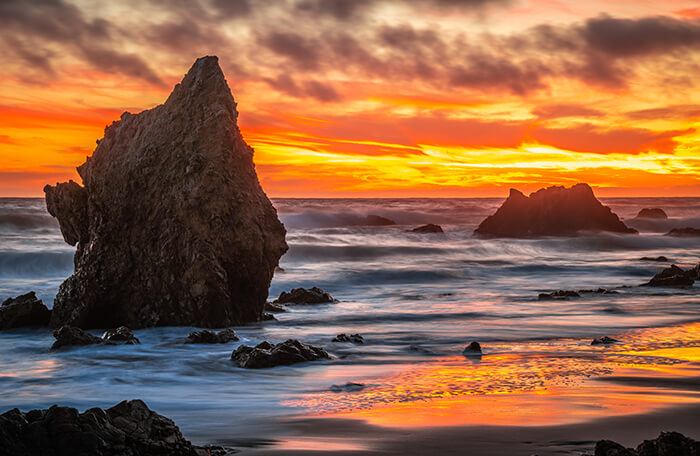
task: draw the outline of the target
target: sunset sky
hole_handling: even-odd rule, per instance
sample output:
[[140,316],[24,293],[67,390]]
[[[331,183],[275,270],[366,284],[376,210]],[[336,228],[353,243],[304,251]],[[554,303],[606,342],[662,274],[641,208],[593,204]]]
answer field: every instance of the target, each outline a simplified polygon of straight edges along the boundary
[[0,12],[0,196],[41,196],[44,184],[78,178],[75,168],[91,154],[105,127],[125,111],[138,112],[161,103],[198,56],[217,55],[238,104],[240,126],[246,141],[255,149],[256,166],[264,189],[272,197],[439,196],[505,196],[511,186],[529,192],[545,185],[589,182],[600,196],[700,196],[700,8],[697,1],[665,0],[560,1],[556,0],[175,0],[70,1],[66,0],[2,0]]

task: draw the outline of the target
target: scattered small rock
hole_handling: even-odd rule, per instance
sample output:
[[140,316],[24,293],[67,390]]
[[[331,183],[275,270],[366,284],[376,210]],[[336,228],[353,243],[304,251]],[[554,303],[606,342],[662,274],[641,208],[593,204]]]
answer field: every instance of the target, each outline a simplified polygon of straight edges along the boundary
[[44,327],[48,325],[51,315],[51,311],[36,296],[35,292],[31,291],[29,293],[5,300],[0,306],[0,330],[23,327]]
[[675,265],[665,269],[658,273],[648,282],[641,286],[664,287],[683,287],[692,286],[695,280],[700,278],[700,264],[686,271]]
[[126,344],[140,344],[139,338],[136,338],[132,330],[125,326],[121,326],[115,329],[110,329],[105,332],[102,337],[103,341],[119,342],[123,342]]
[[329,389],[330,391],[335,393],[348,392],[357,392],[363,390],[366,386],[365,384],[361,383],[348,382],[343,385],[331,385]]
[[440,225],[432,224],[426,224],[410,230],[411,232],[420,233],[445,233]]
[[240,367],[253,369],[273,367],[283,365],[289,365],[304,362],[330,358],[328,354],[324,349],[305,344],[297,340],[289,339],[287,341],[273,345],[266,341],[262,342],[254,347],[242,345],[232,352],[231,359],[237,362]]
[[604,337],[594,339],[591,343],[591,345],[607,345],[619,342],[619,340],[606,336],[602,336]]
[[463,351],[463,355],[467,356],[472,355],[480,355],[483,353],[482,352],[480,344],[476,341],[472,341]]
[[107,343],[106,341],[88,333],[79,328],[71,326],[62,326],[53,332],[53,336],[57,339],[56,340],[50,349],[57,349],[66,346],[78,346]]
[[333,338],[331,342],[349,343],[360,344],[364,344],[364,338],[359,334],[353,334],[347,335],[349,334],[342,333]]
[[637,446],[636,450],[625,447],[615,442],[608,440],[601,440],[596,443],[594,456],[695,456],[700,455],[700,442],[696,441],[677,432],[661,432],[658,438],[651,440],[646,440]]
[[640,219],[638,218],[657,219],[668,219],[667,215],[662,208],[642,208],[638,213],[635,218]]
[[686,227],[684,228],[675,228],[666,233],[667,236],[686,237],[693,237],[700,236],[700,229],[692,227]]
[[333,303],[338,301],[329,294],[317,287],[313,287],[309,289],[301,288],[295,288],[288,292],[282,292],[279,296],[272,304],[302,305],[308,305],[326,303]]
[[566,300],[572,297],[580,297],[580,294],[578,292],[571,290],[559,290],[549,293],[541,293],[537,296],[539,300]]
[[185,342],[191,344],[221,344],[240,340],[233,329],[227,328],[216,333],[209,330],[196,331],[189,334]]
[[286,312],[286,310],[283,306],[275,304],[276,303],[271,302],[267,302],[265,305],[264,310],[268,312],[277,313],[281,313]]
[[645,257],[640,258],[640,261],[644,261],[663,262],[667,262],[669,261],[667,257],[663,256],[653,257],[649,257],[645,256]]

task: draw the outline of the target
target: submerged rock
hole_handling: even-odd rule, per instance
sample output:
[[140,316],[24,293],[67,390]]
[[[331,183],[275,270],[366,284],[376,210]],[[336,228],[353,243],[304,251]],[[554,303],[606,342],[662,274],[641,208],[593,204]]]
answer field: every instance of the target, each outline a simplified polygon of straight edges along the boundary
[[298,305],[308,305],[326,303],[333,303],[338,301],[329,294],[317,287],[313,287],[309,289],[299,288],[292,289],[290,292],[282,292],[279,296],[272,304]]
[[348,382],[343,385],[331,385],[329,389],[330,391],[335,393],[348,392],[357,392],[363,390],[366,386],[365,384],[352,382]]
[[239,338],[233,329],[228,328],[218,332],[218,333],[208,330],[196,331],[190,333],[187,337],[185,343],[192,344],[221,344],[239,340]]
[[432,224],[426,224],[428,225],[423,225],[418,227],[411,230],[410,229],[411,232],[420,233],[445,233],[440,225]]
[[519,191],[512,188],[509,196],[496,213],[486,218],[475,231],[476,234],[488,237],[512,237],[519,238],[543,236],[573,236],[582,231],[603,231],[623,233],[637,233],[637,231],[626,226],[610,208],[601,204],[595,197],[591,188],[586,184],[580,183],[569,188],[554,186],[539,190],[528,197]]
[[669,261],[667,257],[663,256],[653,257],[649,257],[645,256],[645,257],[640,258],[640,261],[646,261],[663,262],[667,262]]
[[149,409],[142,400],[132,400],[122,402],[107,410],[93,408],[80,413],[75,408],[63,407],[55,405],[45,410],[34,410],[24,413],[15,408],[0,415],[0,454],[7,455],[38,456],[59,455],[84,456],[149,456],[153,455],[188,456],[198,456],[201,452],[183,437],[179,429],[173,421]]
[[164,104],[135,115],[127,113],[107,128],[92,156],[78,168],[84,187],[72,182],[45,187],[47,208],[58,220],[66,242],[77,245],[74,274],[62,284],[56,297],[51,322],[52,327],[68,325],[90,328],[126,325],[132,328],[176,325],[221,327],[261,320],[271,278],[281,255],[287,250],[285,231],[271,203],[260,186],[253,163],[253,151],[244,141],[237,126],[236,104],[215,56],[198,59]]
[[636,450],[625,447],[615,442],[608,440],[601,440],[596,443],[594,456],[696,456],[700,455],[700,442],[696,441],[677,432],[662,432],[658,438],[651,440],[646,440],[637,446]]
[[273,367],[283,365],[288,365],[322,359],[328,359],[329,355],[323,349],[304,344],[297,340],[289,339],[287,341],[273,345],[265,341],[253,347],[242,345],[232,352],[231,359],[237,362],[240,367],[256,369]]
[[482,353],[481,345],[476,341],[472,341],[469,345],[465,347],[463,351],[463,355],[467,356],[472,355],[481,355]]
[[360,344],[364,344],[364,338],[359,334],[349,334],[341,333],[332,339],[332,342],[349,343]]
[[668,219],[667,215],[662,208],[642,208],[638,213],[635,218],[660,219]]
[[684,237],[693,237],[700,236],[700,229],[692,227],[686,227],[684,228],[675,228],[666,233],[667,236]]
[[700,278],[700,264],[692,268],[685,271],[674,264],[658,273],[648,282],[641,286],[666,287],[683,287],[692,286],[695,280]]
[[571,290],[559,290],[549,293],[541,293],[537,296],[539,300],[566,300],[572,297],[580,297],[580,294],[578,292]]
[[140,344],[139,338],[136,338],[133,332],[130,328],[123,326],[114,329],[110,329],[105,332],[102,337],[103,341],[118,342],[122,342],[126,344]]
[[607,345],[619,342],[619,340],[606,336],[602,336],[604,337],[594,339],[591,343],[590,345]]
[[51,315],[51,311],[36,296],[34,291],[6,300],[0,305],[0,330],[23,327],[44,327],[48,325]]
[[105,343],[105,340],[90,334],[77,327],[67,326],[62,326],[54,331],[53,334],[56,340],[50,349],[57,349],[66,346],[79,346]]

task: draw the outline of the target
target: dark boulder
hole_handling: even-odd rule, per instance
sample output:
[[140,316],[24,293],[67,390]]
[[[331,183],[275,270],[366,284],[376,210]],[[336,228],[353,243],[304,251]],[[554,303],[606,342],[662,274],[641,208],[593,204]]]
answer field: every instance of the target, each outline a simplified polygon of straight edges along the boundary
[[308,305],[326,303],[333,303],[338,301],[329,294],[317,287],[313,287],[309,289],[299,288],[292,289],[290,292],[282,292],[279,296],[272,304],[298,305]]
[[53,334],[56,340],[50,349],[57,349],[66,346],[78,346],[107,343],[105,340],[90,334],[76,327],[68,326],[62,326],[54,331]]
[[273,345],[266,341],[261,343],[254,347],[242,345],[232,352],[231,359],[237,362],[240,367],[253,369],[274,367],[276,366],[287,365],[329,358],[329,354],[322,349],[309,345],[304,344],[297,340],[289,339],[287,341]]
[[653,257],[649,257],[645,256],[645,257],[640,258],[640,261],[644,261],[663,262],[667,262],[669,261],[667,257],[663,256]]
[[635,218],[658,219],[668,219],[667,215],[662,208],[642,208],[638,213]]
[[218,333],[208,330],[196,331],[190,333],[187,337],[185,343],[194,344],[221,344],[240,340],[233,329],[228,328],[218,332]]
[[140,344],[139,338],[136,338],[133,332],[130,328],[123,326],[117,328],[108,330],[103,334],[102,339],[105,341],[115,342],[119,342],[127,344]]
[[469,345],[465,347],[463,351],[463,355],[467,356],[474,355],[481,355],[482,353],[481,345],[476,341],[472,341]]
[[333,342],[345,343],[364,344],[364,338],[359,334],[353,334],[347,335],[349,334],[342,333],[333,338],[332,341]]
[[257,178],[253,161],[253,151],[244,141],[238,128],[236,104],[215,56],[198,59],[164,104],[137,114],[124,113],[119,120],[107,127],[92,156],[77,169],[85,187],[70,182],[45,187],[47,208],[58,220],[66,242],[77,245],[74,274],[62,284],[56,297],[50,324],[53,328],[68,325],[84,328],[174,326],[223,327],[261,320],[272,276],[280,257],[287,249],[285,230]]
[[578,184],[569,188],[554,186],[539,190],[528,197],[512,188],[509,196],[495,214],[486,218],[475,231],[475,234],[487,237],[510,237],[521,238],[543,236],[573,236],[582,231],[603,231],[623,233],[636,233],[636,230],[627,227],[608,207],[601,204],[595,197],[591,188],[586,184]]
[[262,314],[264,315],[263,316],[262,320],[265,321],[277,321],[277,318],[271,313],[266,312]]
[[539,300],[566,300],[572,297],[580,297],[579,293],[573,290],[559,290],[549,293],[541,293],[537,296]]
[[695,237],[700,236],[700,229],[692,227],[686,227],[684,228],[675,228],[666,233],[667,236],[684,237]]
[[80,456],[196,456],[204,454],[183,437],[178,427],[169,419],[150,410],[140,399],[122,402],[109,409],[92,408],[82,413],[73,408],[55,405],[45,410],[34,410],[24,413],[15,408],[0,415],[0,456],[60,456],[65,455]]
[[694,267],[685,271],[677,266],[673,264],[671,267],[663,269],[662,271],[658,273],[648,282],[641,286],[664,287],[685,287],[692,286],[695,280],[700,278],[700,265]]
[[434,224],[426,224],[428,225],[423,225],[418,227],[411,230],[410,229],[411,232],[420,233],[444,233],[444,232],[441,226]]
[[619,340],[606,336],[602,336],[604,337],[594,339],[591,343],[590,345],[608,345],[619,342]]
[[625,447],[615,442],[608,440],[601,440],[596,443],[594,456],[638,456],[636,451]]
[[662,432],[658,438],[651,440],[646,440],[637,446],[636,450],[626,448],[615,442],[608,440],[601,440],[596,443],[595,452],[595,456],[696,456],[700,455],[700,443],[677,432]]
[[48,325],[51,315],[51,311],[36,296],[33,291],[23,295],[5,300],[0,306],[0,330],[23,327],[44,327]]

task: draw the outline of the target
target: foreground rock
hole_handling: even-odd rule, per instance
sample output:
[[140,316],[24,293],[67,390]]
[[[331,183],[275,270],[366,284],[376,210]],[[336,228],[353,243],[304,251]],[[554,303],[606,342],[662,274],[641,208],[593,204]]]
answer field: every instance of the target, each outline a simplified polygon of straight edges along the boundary
[[272,304],[297,305],[309,305],[325,303],[331,303],[338,302],[330,294],[317,287],[313,287],[309,289],[299,288],[292,289],[290,292],[282,292]]
[[580,294],[578,292],[571,290],[559,290],[549,293],[541,293],[537,296],[539,300],[566,300],[572,297],[580,297]]
[[231,359],[237,362],[240,367],[253,369],[264,368],[268,368],[283,365],[287,365],[329,358],[329,354],[320,348],[304,344],[297,340],[289,339],[287,341],[273,345],[265,341],[253,347],[242,345],[232,352]]
[[440,225],[432,224],[426,224],[428,225],[423,225],[418,227],[411,230],[411,232],[420,233],[445,233]]
[[619,342],[619,340],[606,336],[602,336],[604,337],[594,339],[591,343],[590,345],[608,345],[613,344]]
[[183,437],[178,427],[169,419],[150,410],[140,399],[122,402],[109,409],[92,408],[82,413],[73,408],[55,405],[45,410],[33,410],[26,413],[14,409],[0,415],[0,454],[5,455],[40,456],[62,455],[81,456],[150,456],[154,455],[189,456],[207,455],[207,450],[197,448]]
[[581,231],[602,231],[622,233],[636,233],[637,231],[626,226],[608,207],[601,204],[595,197],[591,188],[586,184],[578,184],[568,188],[554,186],[539,190],[528,197],[519,191],[512,188],[509,196],[496,213],[486,218],[475,231],[476,234],[488,237],[512,237],[519,238],[543,236],[575,236]]
[[359,334],[351,334],[349,335],[345,333],[341,333],[332,339],[332,342],[345,343],[364,344],[364,338]]
[[104,341],[121,343],[128,344],[140,344],[139,338],[136,338],[133,332],[130,328],[123,326],[117,328],[108,330],[103,334],[102,339]]
[[695,280],[700,279],[700,264],[692,268],[684,271],[684,270],[675,265],[665,269],[658,273],[648,282],[641,286],[666,287],[683,287],[692,286]]
[[668,219],[667,214],[660,208],[642,208],[638,213],[635,218],[640,219],[640,218],[653,219]]
[[164,104],[135,115],[127,113],[107,128],[92,156],[78,168],[84,187],[72,182],[45,187],[48,212],[57,218],[66,242],[77,246],[74,274],[62,284],[56,297],[51,322],[52,327],[67,325],[90,328],[124,325],[134,328],[157,326],[176,326],[223,327],[261,320],[271,278],[280,257],[287,249],[285,231],[271,203],[260,186],[253,163],[253,151],[244,141],[238,129],[236,104],[215,56],[198,59]]
[[684,228],[675,228],[666,233],[667,236],[684,237],[695,237],[700,236],[700,229],[691,227],[686,227]]
[[191,344],[221,344],[240,340],[233,329],[227,328],[217,333],[209,330],[196,331],[189,334],[185,342]]
[[56,339],[51,348],[52,350],[67,346],[80,346],[96,344],[101,344],[105,342],[104,340],[88,333],[79,328],[70,326],[62,326],[54,331],[53,335]]
[[651,440],[646,440],[637,446],[636,450],[625,447],[615,442],[608,440],[601,440],[596,443],[595,452],[595,456],[696,456],[700,455],[700,443],[677,432],[662,432],[658,438]]
[[51,315],[51,311],[36,296],[33,291],[23,295],[5,300],[0,306],[0,330],[24,327],[44,327],[48,325]]

